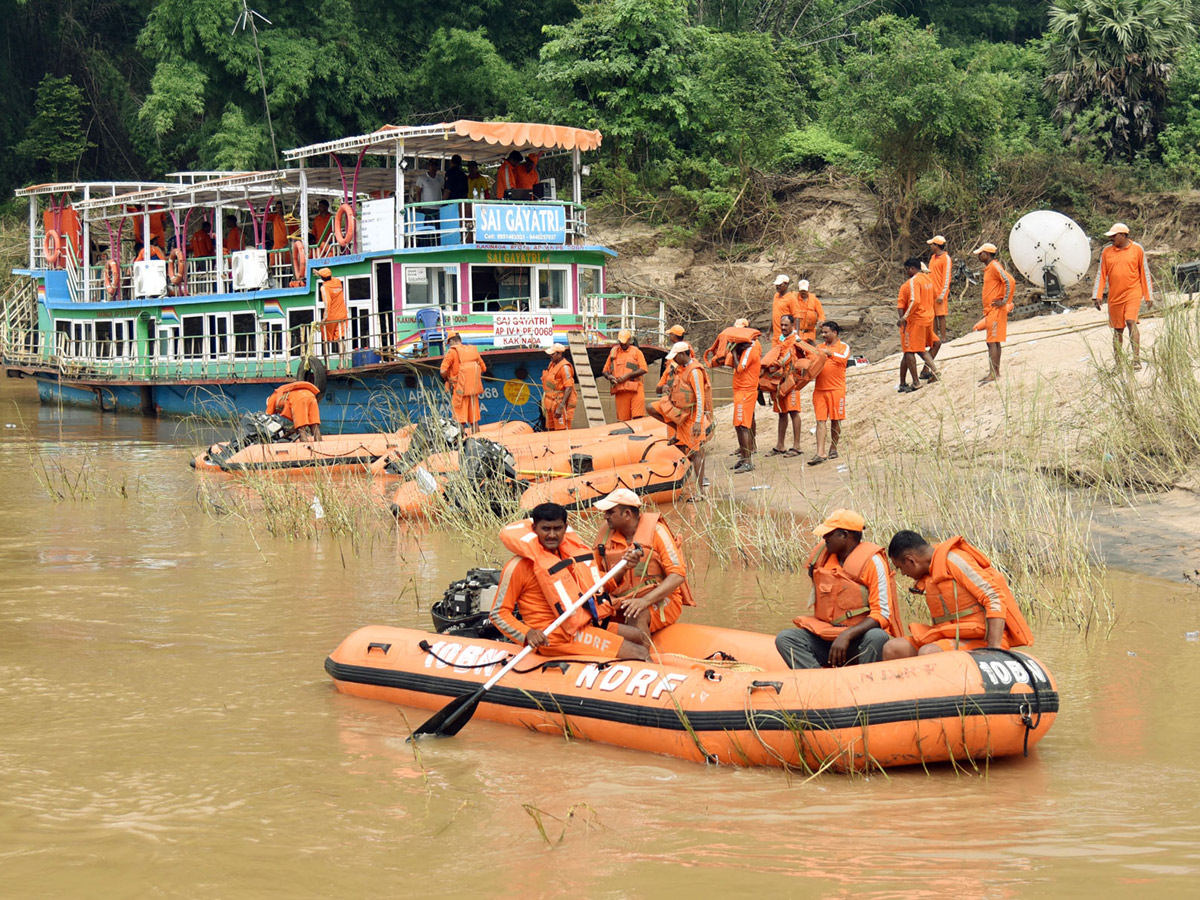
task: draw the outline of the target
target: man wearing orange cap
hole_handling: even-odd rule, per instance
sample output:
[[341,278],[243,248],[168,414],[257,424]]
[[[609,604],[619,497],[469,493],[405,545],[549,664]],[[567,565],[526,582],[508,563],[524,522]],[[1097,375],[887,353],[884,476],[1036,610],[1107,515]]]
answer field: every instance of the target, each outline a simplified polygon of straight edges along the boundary
[[1033,635],[1006,580],[983,553],[958,535],[933,547],[918,533],[904,529],[893,536],[887,552],[896,568],[914,581],[915,590],[924,595],[932,620],[932,625],[913,623],[908,627],[912,637],[897,636],[884,647],[883,659],[896,659],[955,649],[1006,648],[1033,644]]
[[480,397],[483,393],[482,376],[488,369],[477,348],[464,344],[459,332],[450,332],[447,337],[448,348],[440,367],[440,373],[446,387],[450,391],[453,416],[464,432],[477,433],[480,419]]
[[813,533],[823,540],[811,552],[808,571],[813,585],[813,614],[794,618],[796,628],[784,630],[776,638],[776,647],[787,664],[795,670],[877,662],[890,636],[899,636],[901,627],[894,576],[883,547],[862,541],[865,524],[863,517],[852,510],[838,508]]
[[[929,274],[921,271],[921,261],[914,256],[905,261],[904,267],[908,280],[901,286],[898,296],[898,325],[900,329],[902,356],[899,375],[900,383],[899,392],[912,392],[920,388],[916,359],[919,355],[933,374],[932,378],[936,380],[936,371],[930,349],[936,342],[933,330],[935,288]],[[906,382],[911,373],[912,385]]]
[[812,344],[816,342],[816,331],[818,324],[826,318],[823,307],[818,297],[810,291],[809,281],[801,280],[797,286],[798,290],[796,305],[795,324],[797,336],[797,341],[806,342]]
[[343,284],[340,278],[333,278],[330,268],[321,268],[316,272],[321,279],[320,296],[324,306],[321,329],[328,352],[341,353],[341,341],[347,320],[347,308],[345,300]]
[[625,421],[646,416],[643,376],[647,374],[647,365],[641,350],[632,344],[632,331],[623,330],[618,333],[618,342],[612,348],[603,368],[602,375],[609,380],[611,393],[613,397],[618,421]]
[[1138,327],[1140,309],[1142,302],[1153,308],[1152,285],[1143,247],[1130,239],[1128,226],[1118,221],[1104,236],[1111,238],[1111,244],[1102,249],[1093,294],[1093,304],[1100,309],[1106,285],[1108,292],[1109,322],[1113,332],[1114,353],[1119,355],[1122,349],[1124,329],[1129,331],[1133,369],[1140,369],[1140,333]]
[[571,363],[565,359],[566,348],[561,345],[554,344],[544,350],[551,358],[542,376],[543,388],[543,409],[547,431],[567,430],[572,427],[577,400],[574,385],[574,371]]
[[1013,307],[1013,298],[1015,283],[1012,277],[999,262],[997,246],[991,243],[984,243],[973,252],[984,266],[982,290],[983,307],[985,316],[985,338],[989,359],[990,373],[978,383],[985,384],[996,381],[1000,376],[1000,365],[1002,344],[1006,339],[1007,316]]
[[[936,358],[940,346],[947,340],[946,324],[948,315],[948,299],[952,276],[952,261],[945,249],[946,239],[943,235],[936,235],[927,241],[927,245],[932,249],[928,265],[929,275],[936,293],[934,303],[934,333],[936,340],[930,351],[931,357]],[[919,376],[923,379],[930,379],[934,373],[926,366]]]
[[789,290],[790,278],[785,274],[779,274],[774,281],[775,292],[772,304],[772,336],[773,342],[779,342],[781,334],[781,320],[783,316],[790,316],[794,321],[798,313],[797,297],[796,293]]
[[641,498],[629,488],[619,488],[595,503],[595,508],[604,512],[605,524],[597,535],[595,559],[600,572],[607,572],[619,558],[634,558],[634,563],[607,589],[618,621],[634,626],[644,635],[644,643],[649,644],[650,635],[677,621],[684,606],[695,606],[687,580],[687,568],[679,543],[660,514],[643,510]]

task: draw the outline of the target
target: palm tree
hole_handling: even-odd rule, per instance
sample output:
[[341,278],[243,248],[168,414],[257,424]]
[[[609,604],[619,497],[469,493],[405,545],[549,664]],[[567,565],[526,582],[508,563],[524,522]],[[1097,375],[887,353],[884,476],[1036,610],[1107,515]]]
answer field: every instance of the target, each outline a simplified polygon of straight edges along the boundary
[[1064,136],[1071,141],[1093,141],[1104,149],[1107,157],[1131,159],[1152,141],[1159,128],[1176,59],[1194,36],[1192,0],[1053,0],[1050,7],[1048,61],[1051,74],[1045,79],[1046,96],[1057,101],[1053,116],[1064,126]]

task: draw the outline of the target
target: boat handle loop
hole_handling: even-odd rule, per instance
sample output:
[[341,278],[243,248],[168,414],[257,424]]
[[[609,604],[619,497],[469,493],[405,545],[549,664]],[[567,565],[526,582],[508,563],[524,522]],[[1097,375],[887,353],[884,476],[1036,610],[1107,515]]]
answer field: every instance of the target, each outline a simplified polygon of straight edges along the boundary
[[1042,707],[1040,693],[1034,674],[1023,656],[1011,650],[1004,648],[991,648],[992,650],[1005,654],[1015,660],[1026,672],[1036,705],[1036,719],[1032,718],[1030,705],[1028,701],[1024,701],[1019,708],[1019,712],[1022,723],[1025,727],[1023,746],[1023,756],[1028,758],[1028,742],[1030,732],[1039,728],[1042,712]]

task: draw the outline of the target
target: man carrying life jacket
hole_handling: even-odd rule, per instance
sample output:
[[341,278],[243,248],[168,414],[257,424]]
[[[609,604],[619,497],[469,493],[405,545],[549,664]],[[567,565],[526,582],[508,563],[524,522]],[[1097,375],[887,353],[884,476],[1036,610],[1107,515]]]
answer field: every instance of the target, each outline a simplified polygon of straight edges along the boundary
[[551,359],[542,375],[543,389],[543,399],[542,404],[547,431],[568,430],[572,427],[577,400],[574,384],[574,369],[565,357],[566,348],[561,345],[555,344],[545,349]]
[[340,278],[333,278],[332,271],[328,268],[320,268],[317,273],[321,280],[319,294],[324,307],[321,327],[322,337],[330,353],[341,353],[341,342],[348,315],[343,284]]
[[618,422],[646,416],[644,379],[647,372],[647,364],[641,350],[632,344],[632,332],[624,329],[618,333],[618,342],[611,350],[603,369],[603,376],[610,381],[610,390],[615,403]]
[[595,508],[604,512],[605,522],[598,535],[595,557],[600,572],[607,572],[619,559],[630,558],[635,560],[608,589],[617,618],[641,631],[647,645],[652,634],[677,621],[684,606],[695,606],[687,580],[687,569],[679,543],[659,514],[643,511],[641,498],[629,488],[619,488],[595,503]]
[[[773,385],[773,409],[778,414],[777,443],[768,455],[792,458],[800,456],[800,426],[801,392],[795,376],[797,360],[796,338],[793,316],[785,314],[781,317],[779,338],[763,360],[763,368]],[[793,441],[790,450],[784,447],[790,419]]]
[[904,529],[893,536],[887,552],[896,568],[914,580],[916,592],[923,592],[932,618],[932,626],[913,623],[908,627],[912,635],[888,641],[883,659],[895,659],[954,649],[1005,648],[1033,644],[1033,635],[1004,577],[982,552],[957,535],[933,547],[918,533]]
[[453,416],[464,432],[477,433],[480,419],[480,397],[483,393],[482,376],[488,369],[478,349],[463,343],[461,336],[458,332],[450,332],[447,337],[449,347],[440,366],[440,373],[446,387],[450,390]]
[[813,533],[823,539],[810,555],[809,572],[813,587],[813,615],[797,617],[793,623],[799,627],[782,631],[776,638],[776,646],[786,663],[793,669],[831,667],[878,662],[890,637],[898,637],[902,630],[894,577],[883,547],[862,541],[865,524],[862,516],[848,509],[837,509]]
[[711,384],[704,368],[693,356],[690,344],[680,341],[672,346],[666,358],[676,363],[677,369],[671,383],[670,391],[659,408],[665,422],[673,427],[671,441],[687,454],[703,497],[705,456],[704,446],[711,434],[713,408]]
[[752,462],[752,456],[755,445],[756,431],[754,417],[762,366],[762,350],[757,338],[733,345],[723,364],[733,369],[732,389],[734,406],[733,422],[738,442],[739,460],[733,470],[734,474],[753,472],[755,467]]
[[297,381],[277,388],[268,398],[265,411],[269,415],[278,414],[290,421],[292,428],[306,442],[320,441],[321,437],[319,408],[317,400],[321,392],[315,385],[306,381]]
[[[503,568],[490,616],[495,626],[510,639],[551,657],[580,655],[645,660],[649,656],[640,631],[630,625],[607,622],[613,611],[607,602],[589,602],[552,633],[546,634],[543,630],[599,580],[593,553],[567,525],[567,510],[557,503],[543,503],[532,509],[531,518],[508,525],[499,532],[500,541],[515,555]],[[626,554],[628,565],[634,565],[641,555],[630,552]]]

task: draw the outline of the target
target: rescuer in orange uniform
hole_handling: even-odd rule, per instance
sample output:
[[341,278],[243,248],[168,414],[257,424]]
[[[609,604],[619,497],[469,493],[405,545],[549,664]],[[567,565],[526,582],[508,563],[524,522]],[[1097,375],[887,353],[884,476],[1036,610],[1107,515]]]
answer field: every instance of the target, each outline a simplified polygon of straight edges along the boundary
[[328,201],[322,198],[318,203],[317,211],[312,220],[312,228],[311,237],[313,245],[320,245],[330,234],[330,223],[332,218]]
[[223,221],[225,232],[222,243],[224,254],[228,255],[234,252],[244,250],[244,235],[235,215],[227,214]]
[[[821,326],[823,342],[815,348],[826,357],[825,364],[816,376],[812,400],[816,421],[816,454],[808,463],[813,466],[828,459],[838,458],[838,443],[840,438],[841,424],[845,417],[846,387],[846,372],[851,348],[840,339],[840,327],[836,321],[826,321]],[[826,452],[826,439],[830,441]]]
[[[935,358],[940,347],[947,339],[946,325],[948,314],[948,300],[952,277],[952,261],[945,249],[946,239],[943,235],[937,235],[927,241],[931,249],[931,255],[928,265],[929,275],[936,292],[934,304],[934,332],[937,343],[932,346],[930,355]],[[924,379],[932,378],[933,372],[927,367],[922,370],[920,377]]]
[[893,535],[887,552],[894,566],[913,580],[918,591],[923,591],[933,625],[910,624],[911,637],[898,637],[885,645],[883,659],[894,659],[953,649],[1006,648],[1033,644],[1033,635],[1005,579],[984,554],[958,535],[933,547],[917,532],[905,530]]
[[542,406],[548,431],[567,430],[572,427],[577,400],[574,384],[574,371],[572,365],[565,357],[565,348],[556,344],[546,348],[546,353],[552,358],[542,375],[543,389],[543,397]]
[[142,242],[138,241],[133,245],[137,252],[134,258],[134,262],[143,261],[147,259],[165,260],[165,255],[158,245],[152,243],[150,246],[149,258]]
[[819,323],[824,319],[825,315],[822,304],[817,296],[810,292],[810,286],[808,280],[801,280],[797,286],[796,312],[795,323],[798,341],[816,342],[816,330]]
[[323,340],[327,345],[329,352],[342,353],[342,341],[348,313],[344,295],[344,289],[341,279],[333,277],[330,268],[322,268],[316,272],[321,279],[319,294],[323,304],[322,323],[321,328]]
[[640,349],[632,344],[632,331],[623,330],[618,333],[618,343],[613,346],[603,368],[603,376],[609,380],[611,393],[615,403],[618,422],[646,416],[644,377],[647,373],[647,363]]
[[[656,386],[656,394],[661,395],[669,394],[672,380],[677,369],[676,363],[665,356],[660,363],[660,377]],[[666,335],[670,340],[671,344],[682,342],[686,334],[686,330],[681,325],[674,325],[666,331]],[[647,411],[648,415],[663,421],[659,407],[660,403],[656,402]]]
[[320,418],[318,400],[321,391],[310,382],[298,381],[277,388],[268,398],[265,411],[268,415],[277,414],[290,421],[294,429],[305,442],[321,441]]
[[703,497],[705,457],[704,446],[710,435],[713,410],[711,384],[703,365],[694,359],[690,345],[683,341],[673,344],[666,358],[676,363],[677,369],[672,379],[670,391],[659,408],[666,422],[673,426],[671,441],[687,454],[697,481],[699,495]]
[[781,337],[781,320],[783,316],[791,316],[794,322],[799,312],[796,293],[789,290],[790,277],[785,274],[780,274],[774,281],[775,292],[772,304],[772,341],[778,341]]
[[1153,307],[1152,285],[1143,247],[1130,239],[1128,226],[1118,222],[1106,233],[1112,244],[1102,249],[1093,294],[1093,303],[1099,310],[1106,286],[1108,291],[1109,321],[1113,332],[1114,353],[1119,355],[1122,349],[1123,331],[1128,329],[1132,351],[1132,364],[1134,369],[1140,369],[1140,334],[1138,325],[1141,302]]
[[482,376],[488,369],[478,349],[463,343],[461,336],[458,332],[452,332],[447,336],[448,348],[440,367],[440,374],[447,388],[451,393],[452,414],[464,432],[477,433],[480,419],[480,397],[483,392]]
[[539,180],[539,176],[536,166],[541,153],[533,153],[523,157],[519,151],[513,149],[500,165],[497,175],[496,190],[495,195],[497,199],[505,199],[505,192],[511,189],[522,190],[533,190]]
[[211,224],[207,221],[203,221],[200,226],[191,236],[189,242],[189,252],[192,257],[198,259],[212,258],[215,254],[215,246]]
[[[592,549],[585,545],[567,523],[567,511],[562,505],[546,502],[532,509],[531,518],[508,525],[499,532],[500,541],[515,555],[503,568],[490,615],[491,621],[503,634],[518,644],[526,644],[545,656],[586,656],[646,660],[649,652],[642,642],[642,632],[630,625],[606,622],[613,612],[608,602],[589,602],[556,630],[547,635],[543,630],[599,580]],[[628,565],[636,565],[641,555],[630,552],[626,554]]]
[[605,524],[598,533],[595,557],[600,572],[607,572],[621,557],[633,560],[630,565],[608,589],[614,611],[620,620],[638,629],[644,636],[642,643],[649,645],[650,635],[678,620],[684,606],[695,606],[687,580],[687,568],[680,545],[668,526],[658,513],[643,511],[641,497],[628,488],[619,488],[595,503],[595,508],[604,512]]
[[[935,287],[928,274],[921,271],[921,261],[913,257],[906,260],[904,267],[908,280],[901,286],[898,297],[899,326],[903,354],[900,365],[900,392],[911,392],[920,388],[916,359],[919,355],[931,371],[933,380],[937,379],[937,371],[929,350],[937,341],[933,331]],[[906,383],[910,373],[912,378],[911,386]]]
[[755,438],[755,427],[754,416],[761,372],[762,353],[760,343],[756,340],[734,344],[724,363],[733,369],[732,387],[734,408],[733,421],[739,445],[739,460],[733,470],[735,474],[753,472],[755,468],[751,460]]
[[813,614],[795,618],[796,628],[784,630],[776,638],[776,647],[787,664],[795,670],[878,662],[890,637],[899,637],[901,630],[894,574],[888,562],[884,548],[861,540],[865,525],[863,517],[852,510],[837,509],[813,532],[822,540],[810,554],[809,573],[813,587]]
[[[763,361],[763,367],[773,384],[773,409],[778,415],[776,446],[767,455],[793,458],[800,455],[800,425],[801,391],[796,385],[795,371],[797,359],[796,339],[793,316],[785,314],[780,319],[780,337]],[[789,420],[791,424],[793,440],[791,449],[784,449]]]
[[984,243],[972,253],[984,264],[982,291],[983,307],[985,318],[985,338],[989,359],[989,374],[978,383],[985,384],[996,381],[1000,376],[1000,365],[1002,344],[1006,339],[1007,317],[1012,308],[1015,283],[1011,275],[1003,267],[997,258],[998,250],[993,243]]

